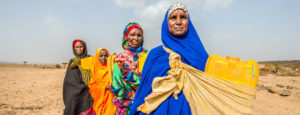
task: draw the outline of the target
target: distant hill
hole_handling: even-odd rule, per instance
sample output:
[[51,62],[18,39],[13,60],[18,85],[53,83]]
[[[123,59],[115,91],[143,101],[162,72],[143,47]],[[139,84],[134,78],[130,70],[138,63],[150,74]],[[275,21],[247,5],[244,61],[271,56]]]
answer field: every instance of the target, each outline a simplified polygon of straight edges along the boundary
[[21,63],[9,62],[0,61],[0,64],[21,64]]
[[300,60],[291,60],[289,61],[263,61],[258,63],[263,64],[268,64],[277,65],[275,64],[280,65],[285,67],[296,68],[294,67],[298,68],[296,67],[300,68]]

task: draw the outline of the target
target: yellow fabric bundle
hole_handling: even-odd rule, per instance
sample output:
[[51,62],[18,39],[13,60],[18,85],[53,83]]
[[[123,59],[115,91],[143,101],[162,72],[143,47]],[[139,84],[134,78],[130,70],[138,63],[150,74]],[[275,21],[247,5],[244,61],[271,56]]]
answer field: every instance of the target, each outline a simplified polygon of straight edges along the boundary
[[169,62],[171,70],[168,71],[168,76],[162,77],[157,77],[153,80],[152,87],[152,93],[148,95],[145,99],[145,103],[138,107],[138,111],[141,111],[148,114],[154,110],[165,100],[170,96],[173,95],[176,99],[178,94],[182,91],[188,101],[193,115],[208,114],[231,114],[235,115],[240,114],[251,114],[253,107],[253,102],[255,99],[256,92],[256,88],[234,82],[226,80],[222,78],[211,75],[198,70],[188,65],[181,62],[181,57],[177,54],[171,50],[164,47],[167,52],[170,53]]
[[81,67],[84,69],[92,69],[93,65],[93,58],[95,57],[92,56],[90,57],[89,57],[81,59]]
[[93,58],[92,56],[90,57],[84,58],[80,60],[80,65],[78,66],[82,74],[82,78],[85,84],[88,85],[89,85],[89,84],[91,77],[91,70],[93,66]]

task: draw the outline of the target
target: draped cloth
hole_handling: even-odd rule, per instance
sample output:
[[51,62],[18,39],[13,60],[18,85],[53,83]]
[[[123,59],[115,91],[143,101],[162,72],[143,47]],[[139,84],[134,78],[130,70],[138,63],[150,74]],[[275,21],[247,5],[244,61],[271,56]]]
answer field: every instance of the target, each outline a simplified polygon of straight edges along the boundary
[[[91,76],[90,76],[92,64],[93,57],[90,57],[87,53],[86,43],[84,41],[80,40],[74,40],[73,43],[73,55],[74,53],[75,57],[71,59],[72,61],[70,64],[70,68],[73,69],[78,68],[80,70],[81,74],[80,79],[83,81],[85,85],[88,85],[90,81]],[[75,44],[78,42],[82,43],[82,44],[84,48],[83,53],[82,55],[78,55],[75,50]]]
[[[152,92],[152,88],[151,86],[154,79],[155,78],[160,77],[167,76],[167,72],[170,70],[169,61],[169,53],[168,53],[164,50],[162,46],[160,46],[151,50],[148,56],[144,65],[142,73],[142,77],[140,85],[136,93],[134,98],[134,102],[130,109],[131,109],[129,115],[146,115],[145,113],[138,111],[137,110],[138,107],[144,103],[144,98],[148,96]],[[178,95],[178,99],[175,99],[174,96],[169,96],[164,102],[160,104],[158,108],[151,112],[150,115],[191,115],[191,111],[189,105],[189,104],[184,95],[181,91]]]
[[[90,93],[94,100],[93,109],[95,110],[96,114],[97,115],[111,115],[115,114],[116,108],[113,104],[113,93],[109,90],[106,89],[106,86],[110,86],[112,83],[112,66],[113,64],[111,60],[113,60],[109,53],[107,49],[103,48],[99,48],[96,52],[96,53],[93,60],[93,66],[91,72],[91,79],[89,85],[88,85],[90,89]],[[105,64],[101,64],[101,62],[99,60],[99,56],[100,52],[102,49],[106,50],[108,54],[107,63]]]
[[75,66],[72,68],[71,69],[72,63],[76,62],[78,64],[80,59],[81,59],[85,58],[89,56],[87,53],[87,49],[84,41],[82,41],[82,43],[84,47],[84,51],[82,55],[77,55],[74,49],[73,45],[75,41],[74,41],[72,45],[74,55],[77,57],[78,60],[76,60],[76,58],[72,58],[69,62],[69,64],[67,68],[66,73],[63,84],[63,99],[65,107],[64,111],[64,115],[76,115],[82,112],[84,112],[90,110],[91,107],[92,109],[93,101],[93,100],[89,92],[89,89],[87,85],[83,83],[81,71],[79,70],[78,66]]
[[[170,32],[168,26],[168,12],[167,10],[161,29],[161,39],[164,46],[171,49],[175,52],[180,55],[182,62],[204,72],[205,68],[206,62],[208,55],[190,19],[190,14],[188,17],[188,26],[187,31],[184,35],[180,36],[173,36]],[[151,86],[154,78],[159,77],[167,76],[167,72],[171,69],[169,65],[169,54],[164,50],[162,46],[158,46],[150,51],[144,66],[142,73],[141,84],[138,89],[135,96],[133,106],[132,104],[130,115],[145,114],[136,110],[140,105],[144,103],[144,98],[148,96],[152,92],[152,88]],[[189,104],[187,100],[181,91],[178,95],[178,99],[175,99],[174,96],[170,96],[162,103],[160,105],[156,110],[151,112],[150,114],[157,115],[165,114],[176,115],[182,115],[180,114],[188,115],[192,114]]]
[[81,78],[86,85],[89,85],[91,78],[91,70],[93,66],[93,62],[94,58],[92,55],[91,57],[87,57],[87,58],[80,59],[80,65],[79,63],[78,67],[80,70],[82,75]]
[[167,48],[164,49],[170,54],[169,59],[170,68],[171,68],[168,72],[168,76],[154,78],[152,85],[152,93],[145,98],[145,103],[138,107],[138,111],[141,111],[148,114],[154,110],[164,101],[170,96],[174,96],[177,100],[179,92],[183,91],[184,95],[189,103],[191,110],[193,115],[208,114],[251,114],[253,107],[253,102],[255,98],[256,93],[256,89],[253,87],[238,84],[233,82],[227,81],[217,77],[210,75],[198,70],[195,68],[181,62],[181,58],[178,54]]
[[113,77],[112,90],[115,96],[114,103],[118,108],[117,113],[119,115],[128,114],[130,110],[131,109],[129,109],[133,102],[130,98],[135,95],[135,93],[140,83],[141,74],[142,68],[147,57],[147,53],[143,50],[137,54],[138,56],[137,60],[134,60],[134,53],[133,53],[129,50],[125,50],[125,51],[119,54],[115,57],[115,63],[113,67],[114,71],[113,72]]
[[213,114],[250,114],[252,110],[252,102],[255,97],[255,88],[246,86],[220,79],[220,78],[204,73],[205,68],[208,55],[190,19],[190,15],[188,15],[188,30],[183,36],[173,36],[168,29],[168,11],[165,16],[162,26],[161,35],[162,42],[165,48],[163,46],[159,46],[151,50],[145,63],[142,74],[141,83],[136,93],[133,104],[131,108],[130,115],[142,115],[146,114],[155,115],[184,115]]

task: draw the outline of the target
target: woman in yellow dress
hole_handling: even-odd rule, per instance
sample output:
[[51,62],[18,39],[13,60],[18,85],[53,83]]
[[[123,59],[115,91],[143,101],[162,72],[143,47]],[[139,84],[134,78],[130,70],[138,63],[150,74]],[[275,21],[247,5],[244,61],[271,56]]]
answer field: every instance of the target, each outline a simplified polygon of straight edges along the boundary
[[94,59],[93,66],[91,72],[91,80],[89,85],[88,85],[90,89],[90,93],[94,100],[93,109],[95,110],[96,114],[97,115],[111,115],[115,114],[116,108],[113,104],[113,93],[111,92],[112,74],[112,64],[110,63],[112,58],[109,53],[107,49],[103,48],[99,48],[96,52]]

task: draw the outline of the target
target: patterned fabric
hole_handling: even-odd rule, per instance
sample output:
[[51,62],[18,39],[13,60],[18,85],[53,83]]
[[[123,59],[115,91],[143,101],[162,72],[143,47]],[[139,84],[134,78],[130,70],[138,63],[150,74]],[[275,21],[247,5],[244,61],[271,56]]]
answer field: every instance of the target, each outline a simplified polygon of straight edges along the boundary
[[[143,41],[141,44],[138,48],[131,48],[127,41],[127,36],[130,31],[135,28],[137,28],[143,31],[140,25],[134,22],[132,22],[127,25],[126,26],[123,33],[122,46],[124,49],[124,51],[116,56],[115,59],[115,63],[113,67],[114,71],[113,74],[113,78],[112,89],[114,96],[114,105],[116,105],[118,109],[117,110],[117,115],[125,115],[129,113],[130,109],[129,109],[133,102],[133,99],[135,95],[135,93],[140,83],[141,75],[141,65],[143,65],[146,58],[145,58],[144,54],[146,54],[149,52],[144,48],[143,47]],[[142,42],[143,40],[145,38],[142,38]]]
[[93,108],[88,109],[87,111],[79,113],[78,115],[96,115],[95,110],[94,112]]
[[188,16],[188,11],[186,7],[181,3],[174,3],[174,5],[173,3],[169,9],[168,14],[168,18],[172,12],[178,9],[182,9]]
[[[119,62],[120,64],[118,64],[120,68],[120,69],[125,68],[123,69],[129,72],[132,72],[137,74],[141,74],[141,72],[139,72],[139,68],[138,67],[139,63],[138,58],[139,60],[139,56],[137,56],[144,53],[148,53],[144,50],[139,53],[133,53],[129,50],[123,50],[125,51],[119,54],[115,57],[115,62]],[[123,62],[124,65],[122,65]],[[123,66],[125,67],[122,67]]]
[[133,53],[129,50],[125,50],[125,51],[121,53],[115,57],[115,62],[114,66],[112,90],[115,96],[114,103],[118,108],[117,113],[119,115],[121,115],[128,114],[130,110],[128,108],[132,105],[133,101],[134,100],[132,100],[138,87],[140,83],[141,76],[141,72],[139,68],[139,65],[143,65],[144,62],[146,58],[140,58],[138,57],[143,57],[143,55],[148,53],[144,50],[143,50],[139,53],[136,54],[141,56],[137,56],[137,59],[134,59],[134,53]]
[[91,72],[92,62],[93,64],[92,60],[93,62],[93,57],[88,57],[81,59],[77,57],[71,59],[74,61],[72,62],[70,68],[74,68],[78,67],[81,72],[81,80],[86,84],[84,85],[89,85],[90,80],[91,78],[91,74],[90,74]]
[[248,115],[252,114],[253,106],[256,94],[256,88],[251,86],[239,83],[235,81],[229,81],[217,76],[214,76],[203,72],[193,67],[188,65],[181,62],[181,57],[176,53],[169,49],[164,47],[167,52],[170,53],[169,58],[169,64],[171,68],[168,72],[168,76],[154,78],[152,85],[152,93],[148,95],[145,99],[145,103],[138,107],[138,111],[141,111],[148,114],[158,108],[165,100],[171,96],[177,99],[180,92],[183,92],[190,106],[193,115],[201,115],[206,114],[217,115],[221,114],[230,115]]

